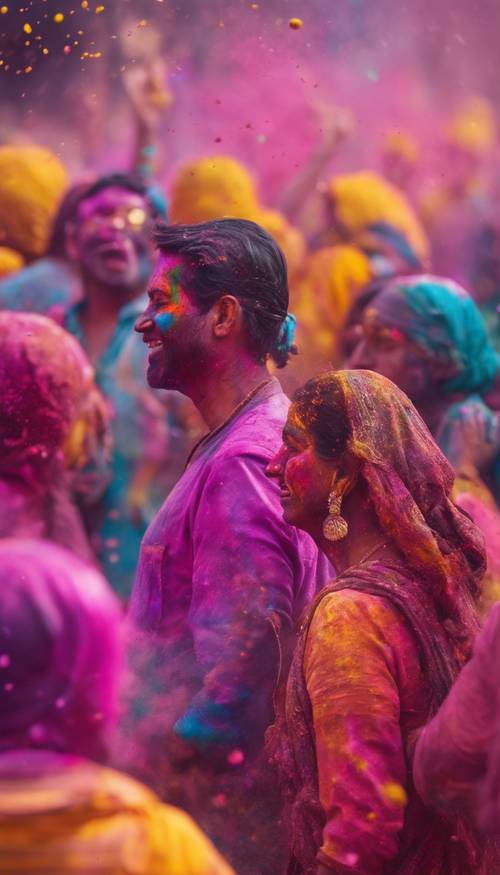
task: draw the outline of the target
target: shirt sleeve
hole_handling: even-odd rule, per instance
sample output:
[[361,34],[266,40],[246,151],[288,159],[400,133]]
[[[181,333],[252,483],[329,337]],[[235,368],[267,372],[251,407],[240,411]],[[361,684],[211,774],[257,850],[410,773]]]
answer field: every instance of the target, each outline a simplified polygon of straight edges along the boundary
[[361,875],[381,875],[398,853],[400,832],[403,826],[406,802],[407,775],[403,742],[400,729],[400,696],[398,684],[398,660],[413,660],[418,665],[414,644],[402,618],[381,598],[347,590],[326,596],[318,607],[309,631],[304,660],[305,679],[311,703],[316,747],[320,801],[326,816],[322,845],[317,860],[334,871],[350,870]]
[[192,597],[189,618],[197,660],[205,674],[203,686],[175,727],[176,732],[193,745],[203,748],[214,744],[246,748],[257,742],[272,717],[272,698],[279,670],[279,643],[278,626],[289,628],[292,621],[295,581],[300,576],[300,560],[295,532],[283,522],[277,487],[265,477],[263,460],[257,457],[238,455],[218,460],[212,467],[196,509],[193,527],[193,557]]
[[492,610],[482,631],[477,637],[472,658],[463,669],[445,701],[432,721],[422,731],[416,747],[414,761],[414,778],[417,791],[427,804],[443,811],[474,806],[479,783],[486,771],[489,752],[492,748],[496,733],[497,705],[498,700],[496,670],[500,656],[500,605],[496,605]]

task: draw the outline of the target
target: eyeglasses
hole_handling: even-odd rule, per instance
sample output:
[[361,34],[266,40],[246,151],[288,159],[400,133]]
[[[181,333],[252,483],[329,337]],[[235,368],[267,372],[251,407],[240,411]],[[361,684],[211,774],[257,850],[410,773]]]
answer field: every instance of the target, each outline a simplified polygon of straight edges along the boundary
[[98,230],[105,226],[110,226],[118,230],[123,230],[142,231],[147,225],[152,223],[151,217],[147,211],[140,207],[125,208],[123,207],[117,207],[116,209],[104,212],[97,212],[89,216],[81,221],[80,227],[84,227],[87,231],[93,231]]

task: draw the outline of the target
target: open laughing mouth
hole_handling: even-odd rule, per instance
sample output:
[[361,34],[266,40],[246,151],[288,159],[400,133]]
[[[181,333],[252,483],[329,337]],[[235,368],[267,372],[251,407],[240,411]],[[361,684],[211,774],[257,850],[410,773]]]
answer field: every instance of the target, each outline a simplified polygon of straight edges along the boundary
[[280,500],[291,498],[292,496],[290,491],[286,486],[282,485],[280,488]]
[[122,247],[115,245],[105,245],[107,246],[102,246],[97,250],[96,255],[108,266],[124,267],[128,262],[128,256],[126,251]]
[[163,341],[160,339],[150,339],[148,340],[144,340],[144,343],[147,345],[148,349],[152,350],[163,347]]

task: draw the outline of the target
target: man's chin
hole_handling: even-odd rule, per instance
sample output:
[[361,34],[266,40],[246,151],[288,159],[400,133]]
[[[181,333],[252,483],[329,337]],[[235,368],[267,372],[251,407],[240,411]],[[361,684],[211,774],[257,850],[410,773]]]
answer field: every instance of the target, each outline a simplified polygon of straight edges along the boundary
[[146,374],[146,378],[148,385],[152,388],[164,388],[165,378],[165,374],[163,369],[157,366],[153,363],[148,363]]
[[146,374],[146,378],[149,386],[154,389],[174,390],[178,388],[176,381],[162,368],[157,368],[149,364]]

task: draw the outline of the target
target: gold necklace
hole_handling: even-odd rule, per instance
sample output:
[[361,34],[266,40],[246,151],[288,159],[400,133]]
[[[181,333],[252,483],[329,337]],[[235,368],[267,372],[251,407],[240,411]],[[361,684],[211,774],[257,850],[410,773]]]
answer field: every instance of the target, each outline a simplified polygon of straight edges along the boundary
[[229,424],[229,423],[241,410],[262,388],[271,383],[273,378],[269,378],[262,381],[249,392],[236,406],[221,424],[211,431],[210,431],[199,440],[192,449],[187,459],[184,469],[184,471],[187,469],[196,451],[207,441],[216,435]]

